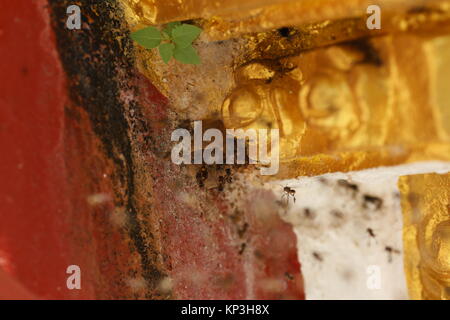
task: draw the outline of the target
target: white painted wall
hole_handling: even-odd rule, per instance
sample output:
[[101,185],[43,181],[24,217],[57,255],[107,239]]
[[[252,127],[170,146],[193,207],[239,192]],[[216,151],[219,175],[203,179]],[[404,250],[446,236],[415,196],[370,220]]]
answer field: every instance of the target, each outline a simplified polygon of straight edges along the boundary
[[[296,203],[291,197],[287,208],[281,210],[281,214],[286,221],[292,223],[297,236],[299,257],[305,282],[306,299],[408,299],[403,267],[402,228],[402,216],[399,193],[397,185],[398,176],[434,172],[442,173],[450,171],[450,163],[428,162],[400,166],[379,168],[347,173],[338,173],[309,178],[303,178],[281,181],[271,184],[271,187],[281,199],[284,185],[296,190]],[[378,210],[373,202],[363,200],[365,196],[375,197],[382,200],[382,205]],[[342,181],[357,186],[357,191],[351,188]],[[389,253],[385,247],[390,247],[398,252]],[[375,237],[371,237],[369,229],[373,231]]]

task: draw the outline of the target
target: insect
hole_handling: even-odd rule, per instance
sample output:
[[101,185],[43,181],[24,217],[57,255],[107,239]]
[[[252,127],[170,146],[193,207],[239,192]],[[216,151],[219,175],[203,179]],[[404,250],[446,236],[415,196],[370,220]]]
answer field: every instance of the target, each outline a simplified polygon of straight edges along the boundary
[[381,208],[383,204],[383,200],[377,197],[369,195],[365,195],[363,196],[364,200],[364,204],[363,207],[367,209],[373,209],[377,210],[381,209]]
[[207,180],[208,176],[208,171],[206,167],[206,166],[203,165],[197,173],[196,175],[196,179],[199,186],[199,187],[203,188],[204,186],[204,182]]
[[358,194],[359,189],[358,185],[351,183],[346,180],[341,179],[339,180],[338,181],[338,185],[343,188],[350,191],[354,196],[357,192]]
[[238,234],[240,238],[242,238],[248,229],[249,225],[248,223],[245,223],[242,228],[238,230]]
[[283,189],[282,201],[285,197],[287,204],[289,204],[289,199],[292,197],[295,204],[296,200],[296,196],[295,198],[296,191],[293,189],[287,186],[286,185]]
[[225,181],[225,177],[223,176],[219,176],[218,181],[218,187],[217,187],[220,192],[224,190]]
[[228,168],[224,171],[226,172],[225,179],[227,183],[232,183],[233,180],[232,177],[231,169],[229,168]]
[[369,235],[368,246],[370,246],[373,241],[377,244],[376,235],[373,229],[371,228],[367,228],[366,231],[368,234]]
[[323,259],[322,255],[317,252],[313,252],[313,257],[317,260],[321,262],[323,261]]
[[304,213],[305,217],[309,219],[313,219],[315,218],[315,214],[312,210],[308,208],[304,208]]
[[285,272],[285,276],[290,280],[292,280],[290,281],[294,280],[294,276],[288,272]]
[[331,213],[333,216],[339,219],[343,219],[344,218],[344,214],[338,210],[332,210]]
[[375,238],[376,236],[373,230],[373,229],[370,228],[366,228],[368,229],[366,230],[370,237]]
[[238,253],[240,254],[238,255],[242,255],[245,250],[247,245],[245,244],[247,243],[242,243],[241,245]]
[[217,187],[219,191],[223,191],[224,187],[226,183],[232,183],[233,180],[232,177],[231,169],[230,168],[226,168],[225,171],[225,175],[223,176],[219,176],[218,179],[218,187]]
[[388,254],[388,261],[391,262],[392,262],[392,255],[395,254],[400,254],[400,251],[389,246],[387,246],[386,245],[385,250]]

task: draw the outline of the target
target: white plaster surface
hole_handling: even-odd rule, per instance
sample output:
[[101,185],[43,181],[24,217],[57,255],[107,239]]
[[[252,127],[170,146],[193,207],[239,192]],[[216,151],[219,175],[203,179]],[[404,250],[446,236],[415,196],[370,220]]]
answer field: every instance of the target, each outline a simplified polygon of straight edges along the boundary
[[[347,173],[337,173],[314,177],[307,177],[275,182],[271,186],[281,199],[283,194],[283,187],[287,186],[295,190],[296,203],[290,196],[288,206],[281,213],[284,219],[293,225],[297,238],[299,258],[305,283],[306,299],[408,299],[403,267],[402,228],[402,216],[399,193],[397,184],[399,176],[433,172],[442,173],[450,171],[450,163],[434,162],[427,162],[399,166],[379,168]],[[374,198],[379,198],[382,202],[378,209],[375,202],[366,200],[367,196]],[[288,202],[285,196],[282,201]]]

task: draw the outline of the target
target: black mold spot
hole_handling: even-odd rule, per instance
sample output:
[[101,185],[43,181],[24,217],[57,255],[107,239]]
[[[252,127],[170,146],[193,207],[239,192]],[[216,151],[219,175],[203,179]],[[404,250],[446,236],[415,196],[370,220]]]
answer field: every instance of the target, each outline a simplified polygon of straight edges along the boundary
[[254,253],[254,255],[256,258],[261,260],[262,259],[265,257],[263,253],[261,251],[257,250],[255,250]]
[[190,19],[186,20],[181,21],[182,24],[193,24],[196,22],[194,20]]
[[359,191],[359,187],[355,184],[353,184],[349,182],[346,180],[341,179],[339,180],[338,181],[338,185],[341,187],[351,191],[354,193],[357,193]]
[[245,250],[247,245],[245,244],[247,243],[242,243],[241,245],[238,253],[240,254],[238,255],[242,255],[243,254]]
[[344,214],[338,210],[333,210],[329,213],[336,218],[341,219],[345,218],[344,217]]
[[383,205],[383,201],[381,198],[374,196],[368,195],[364,195],[363,198],[364,202],[363,207],[367,209],[373,209],[377,210],[381,209],[382,205]]
[[429,13],[433,11],[434,10],[425,6],[416,6],[411,8],[406,12],[409,14],[414,14]]
[[25,67],[22,67],[20,71],[23,76],[27,76],[29,74],[29,70],[27,66],[23,66]]
[[322,255],[317,252],[313,252],[313,257],[317,260],[321,262],[323,261],[323,259]]
[[390,263],[392,262],[393,254],[398,254],[402,253],[400,251],[389,246],[387,246],[386,245],[385,250],[388,254],[388,262]]
[[[131,145],[129,137],[130,127],[125,116],[125,107],[118,94],[120,90],[137,91],[137,89],[129,85],[135,77],[133,60],[126,52],[132,52],[132,44],[128,36],[129,30],[123,23],[122,11],[116,1],[83,0],[83,17],[92,17],[89,27],[84,27],[76,32],[68,30],[65,26],[67,16],[66,9],[74,1],[64,0],[49,0],[54,30],[60,56],[67,76],[71,101],[85,110],[89,116],[94,132],[102,142],[105,154],[114,162],[116,168],[115,174],[126,192],[124,196],[119,190],[116,195],[119,203],[126,206],[129,213],[129,234],[141,258],[141,264],[143,275],[150,287],[154,287],[165,275],[158,265],[157,255],[148,252],[158,252],[157,248],[152,248],[151,234],[146,234],[145,227],[139,222],[137,210],[133,201],[135,191],[134,168]],[[151,130],[145,120],[141,120],[136,123],[143,133]],[[132,102],[130,106],[136,113],[136,118],[144,119],[136,102]],[[157,146],[151,135],[144,137],[150,146]]]
[[249,225],[248,223],[245,223],[242,228],[238,230],[238,234],[241,239],[244,236],[248,229]]
[[373,45],[370,42],[368,38],[364,38],[349,42],[346,44],[364,54],[364,59],[358,63],[365,64],[371,64],[380,67],[383,65],[383,61],[380,55]]
[[354,275],[353,271],[352,271],[348,269],[342,272],[342,278],[346,281],[350,282],[354,277]]
[[314,219],[316,215],[315,214],[310,208],[304,208],[304,211],[303,212],[305,217],[309,219]]
[[281,36],[286,38],[290,36],[291,30],[290,28],[286,27],[282,27],[277,30],[278,32]]
[[294,281],[294,276],[288,272],[285,272],[285,274],[286,278],[292,281],[293,279]]

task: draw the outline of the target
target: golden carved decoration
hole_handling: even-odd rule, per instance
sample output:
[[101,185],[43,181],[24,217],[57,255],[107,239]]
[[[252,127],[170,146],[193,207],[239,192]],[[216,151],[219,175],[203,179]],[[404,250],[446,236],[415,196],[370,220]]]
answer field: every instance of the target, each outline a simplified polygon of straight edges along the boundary
[[[204,26],[208,34],[214,39],[225,39],[242,36],[247,33],[261,32],[282,27],[319,23],[324,27],[323,23],[328,24],[334,21],[356,17],[365,16],[367,7],[371,5],[377,5],[382,8],[384,29],[391,30],[400,29],[404,30],[429,21],[424,15],[429,15],[424,8],[435,10],[440,15],[450,8],[449,2],[444,0],[301,0],[248,0],[244,1],[236,0],[217,1],[203,0],[121,0],[127,12],[129,22],[133,27],[137,24],[155,25],[175,21],[179,21],[191,19],[204,19]],[[407,13],[414,15],[413,19],[404,19],[403,15]],[[434,21],[439,17],[433,17]]]
[[408,285],[411,298],[416,299],[450,299],[450,174],[441,175],[435,174],[420,175],[401,177],[399,184],[402,194],[402,204],[404,215],[404,249],[405,253],[404,262]]
[[[248,64],[236,70],[236,87],[223,103],[223,114],[225,126],[229,128],[279,128],[281,139],[281,159],[286,161],[319,154],[334,154],[342,152],[375,152],[387,151],[393,157],[413,158],[424,154],[426,148],[443,146],[439,159],[449,159],[447,144],[449,140],[446,117],[447,107],[446,90],[438,91],[433,87],[423,86],[431,78],[438,78],[446,84],[450,79],[443,80],[449,75],[450,69],[445,70],[445,58],[450,52],[445,50],[450,43],[450,36],[430,37],[404,36],[384,36],[370,40],[318,49],[299,55],[279,60],[279,64],[257,62]],[[408,44],[412,50],[403,50],[399,43]],[[414,51],[415,59],[408,57]]]
[[[171,109],[179,119],[222,121],[226,128],[280,129],[280,171],[276,179],[306,175],[311,176],[329,172],[357,170],[424,160],[450,160],[450,59],[450,0],[251,0],[247,1],[171,0],[122,0],[131,31],[147,25],[159,25],[172,21],[191,19],[205,31],[195,45],[202,60],[199,66],[187,66],[172,62],[165,66],[154,52],[136,48],[137,67],[169,100]],[[449,175],[420,175],[401,178],[400,182],[404,215],[405,268],[411,297],[417,299],[449,299],[450,265]],[[366,7],[376,3],[382,7],[382,30],[368,30],[366,26]]]
[[[391,30],[401,30],[421,26],[425,29],[414,34],[398,32],[381,36],[375,31],[376,37],[322,47],[330,41],[348,41],[369,32],[365,25],[365,19],[351,17],[352,8],[363,8],[364,1],[349,1],[348,5],[336,5],[336,12],[330,9],[330,15],[347,19],[334,21],[315,19],[314,25],[293,27],[281,35],[278,31],[269,30],[222,43],[210,42],[203,36],[196,45],[204,63],[195,67],[173,64],[163,65],[153,53],[139,49],[138,67],[171,100],[173,108],[185,118],[222,120],[227,128],[280,128],[282,165],[278,178],[302,175],[313,175],[326,172],[355,170],[381,165],[388,165],[428,159],[448,160],[450,156],[447,92],[442,84],[449,82],[450,70],[446,57],[450,56],[450,39],[447,24],[431,32],[426,28],[433,28],[433,23],[447,21],[446,1],[434,1],[427,3],[435,8],[411,9],[424,3],[398,1],[390,7],[403,7],[388,23],[399,26]],[[185,1],[184,16],[179,13],[155,22],[184,18],[201,17],[209,21],[212,12],[234,12],[233,0],[222,4],[222,11],[198,5],[199,12],[189,9],[196,1]],[[122,0],[129,9],[127,16],[132,28],[150,22],[140,8],[149,5],[149,1]],[[309,1],[295,1],[290,3],[291,12],[296,12],[297,5],[316,7]],[[168,13],[169,3],[150,2],[159,9]],[[188,84],[179,74],[185,72],[189,74]],[[330,2],[324,1],[322,7],[331,8]],[[247,21],[243,19],[241,24],[244,31]],[[267,20],[275,20],[274,16],[268,15]],[[274,5],[288,6],[288,2]],[[406,18],[401,15],[409,10]],[[305,30],[310,33],[304,38]],[[316,49],[302,52],[311,47]]]

